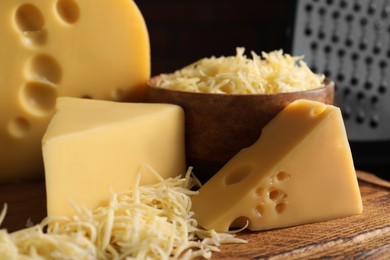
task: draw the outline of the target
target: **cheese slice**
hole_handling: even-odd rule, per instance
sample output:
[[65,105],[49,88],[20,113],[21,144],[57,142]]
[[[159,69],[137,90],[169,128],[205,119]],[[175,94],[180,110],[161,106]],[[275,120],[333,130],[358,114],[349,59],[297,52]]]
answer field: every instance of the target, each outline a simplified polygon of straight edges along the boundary
[[242,150],[235,156],[214,176],[199,189],[199,195],[193,197],[193,210],[200,225],[208,229],[214,229],[218,231],[227,231],[233,227],[244,227],[247,223],[250,230],[264,230],[322,221],[358,214],[362,212],[362,203],[347,136],[339,108],[314,101],[299,100],[290,104],[282,111],[264,128],[258,141],[251,146]]
[[61,96],[86,97],[96,99],[137,101],[141,99],[146,82],[150,76],[150,53],[148,33],[144,19],[133,0],[117,0],[113,1],[101,0],[88,1],[66,0],[49,1],[45,0],[1,0],[0,5],[0,16],[3,20],[0,24],[0,112],[0,182],[23,179],[43,177],[43,166],[40,148],[40,140],[54,111],[56,98]]
[[184,112],[179,106],[166,104],[123,103],[108,101],[89,100],[76,98],[63,97],[57,100],[57,111],[50,123],[42,141],[42,146],[45,170],[47,197],[47,205],[48,215],[71,215],[75,212],[70,202],[92,209],[100,205],[102,201],[107,200],[112,192],[120,192],[131,188],[136,182],[137,173],[141,174],[141,184],[149,184],[158,182],[163,178],[173,177],[186,172],[184,138]]

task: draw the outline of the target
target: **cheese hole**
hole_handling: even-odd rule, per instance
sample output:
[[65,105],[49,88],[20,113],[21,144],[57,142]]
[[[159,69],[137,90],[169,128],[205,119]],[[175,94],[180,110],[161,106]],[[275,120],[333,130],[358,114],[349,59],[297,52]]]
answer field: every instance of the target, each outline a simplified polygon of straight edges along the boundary
[[275,209],[278,214],[280,214],[284,212],[286,208],[286,204],[284,203],[279,203],[275,205]]
[[40,31],[32,31],[24,32],[23,35],[24,36],[22,39],[23,42],[26,46],[43,45],[46,43],[47,39],[47,31],[44,29]]
[[258,216],[261,217],[264,213],[264,207],[261,205],[257,205],[255,209]]
[[277,201],[283,198],[286,198],[287,196],[287,195],[284,191],[277,189],[271,189],[273,190],[269,190],[268,194],[270,199],[274,201]]
[[31,124],[30,123],[26,118],[22,117],[17,117],[13,119],[8,123],[8,131],[10,135],[16,138],[22,138],[26,136],[29,132],[31,128]]
[[251,169],[251,167],[246,165],[247,166],[242,166],[233,171],[225,177],[225,184],[228,185],[232,185],[240,182],[246,178],[250,173]]
[[79,7],[75,1],[73,0],[58,0],[56,6],[58,14],[61,19],[67,23],[72,24],[76,23],[78,20],[80,15],[80,11]]
[[276,180],[280,182],[288,180],[290,177],[291,176],[287,173],[283,171],[279,172],[276,175]]
[[256,192],[257,196],[263,196],[264,192],[264,189],[261,187],[260,187],[256,189]]
[[276,200],[280,195],[280,194],[279,190],[271,190],[273,191],[269,191],[269,198],[272,200]]
[[55,88],[51,85],[43,82],[27,82],[22,89],[22,104],[26,107],[28,111],[34,114],[39,116],[46,115],[50,113],[54,110],[55,105],[57,96],[57,92]]
[[16,9],[15,18],[16,24],[21,32],[34,32],[41,31],[44,25],[44,18],[42,14],[37,7],[31,4],[25,4]]
[[46,42],[47,38],[47,31],[43,28],[45,23],[43,15],[37,7],[31,4],[24,4],[17,9],[15,15],[15,22],[17,27],[22,34],[23,37],[21,38],[24,44],[28,46],[33,45],[42,45]]
[[247,227],[249,225],[249,221],[250,222],[248,217],[241,216],[237,218],[231,223],[231,224],[229,228],[230,229],[239,229]]
[[62,70],[58,62],[52,57],[51,56],[42,54],[42,55],[35,56],[32,60],[30,64],[29,71],[31,77],[35,79],[37,79],[41,81],[47,81],[56,84],[60,83],[62,76]]

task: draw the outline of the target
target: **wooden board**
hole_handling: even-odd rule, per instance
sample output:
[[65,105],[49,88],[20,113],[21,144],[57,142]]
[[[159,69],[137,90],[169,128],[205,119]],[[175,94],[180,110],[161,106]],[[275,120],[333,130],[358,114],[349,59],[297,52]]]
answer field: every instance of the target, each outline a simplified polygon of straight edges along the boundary
[[390,259],[390,192],[387,188],[382,188],[361,182],[360,187],[363,200],[364,211],[361,215],[355,216],[324,222],[304,225],[288,228],[263,232],[248,232],[239,236],[247,240],[249,244],[243,245],[223,245],[220,253],[214,255],[215,259],[222,258],[247,259],[259,259],[263,258],[272,259],[311,259],[315,258],[364,259]]
[[[369,184],[364,182],[359,182],[365,211],[360,215],[324,222],[262,232],[243,232],[237,236],[248,241],[248,244],[236,244],[222,245],[220,253],[213,254],[213,259],[301,259],[316,258],[390,259],[390,190],[386,188]],[[45,186],[43,181],[25,183],[0,185],[0,207],[5,201],[8,205],[8,212],[2,227],[12,231],[25,227],[26,222],[30,218],[33,223],[38,223],[46,214],[46,203]]]

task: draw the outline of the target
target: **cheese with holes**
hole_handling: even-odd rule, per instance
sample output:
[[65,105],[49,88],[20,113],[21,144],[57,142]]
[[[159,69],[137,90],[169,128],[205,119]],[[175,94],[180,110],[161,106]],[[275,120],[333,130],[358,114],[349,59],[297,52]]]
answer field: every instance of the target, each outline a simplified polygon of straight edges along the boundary
[[362,213],[362,202],[352,158],[340,109],[334,106],[313,101],[299,100],[290,104],[283,110],[264,128],[258,141],[251,146],[242,150],[235,156],[214,176],[199,189],[199,195],[193,197],[193,209],[199,224],[205,228],[220,231],[227,231],[233,227],[244,227],[248,222],[248,230],[265,230],[328,220]]
[[[55,217],[47,217],[36,225],[10,233],[5,229],[0,229],[0,259],[4,260],[71,259],[83,260],[140,259],[210,259],[213,252],[219,252],[221,244],[242,243],[248,242],[228,233],[218,233],[213,230],[205,230],[198,227],[191,211],[191,201],[190,196],[196,192],[191,190],[195,182],[189,169],[184,179],[179,176],[151,185],[144,185],[135,187],[124,192],[112,194],[105,205],[95,210],[82,210],[72,217],[61,217],[61,222]],[[0,227],[7,210],[7,204],[0,210]]]
[[135,183],[135,175],[141,173],[141,184],[148,184],[157,182],[164,178],[173,177],[186,172],[185,160],[184,131],[184,113],[181,107],[175,105],[161,104],[125,103],[64,97],[57,100],[57,111],[50,123],[42,141],[42,146],[45,170],[47,197],[47,205],[48,215],[71,215],[74,211],[69,201],[90,208],[96,208],[100,202],[107,200],[112,192],[118,192],[131,188]]
[[100,0],[89,1],[63,0],[52,1],[40,0],[23,1],[19,0],[2,0],[0,6],[0,58],[0,135],[0,182],[32,178],[43,177],[43,166],[40,148],[40,141],[54,111],[56,98],[66,96],[121,101],[140,101],[144,87],[150,76],[150,53],[148,33],[143,17],[133,0],[118,0],[114,1]]

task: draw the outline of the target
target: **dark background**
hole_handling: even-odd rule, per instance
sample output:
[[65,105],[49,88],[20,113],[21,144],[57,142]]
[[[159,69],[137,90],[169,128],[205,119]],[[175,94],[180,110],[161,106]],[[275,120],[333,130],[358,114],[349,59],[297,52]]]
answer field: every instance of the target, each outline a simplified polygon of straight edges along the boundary
[[252,50],[259,54],[262,51],[270,51],[278,49],[288,50],[288,35],[290,20],[293,10],[293,0],[164,0],[138,0],[136,2],[144,17],[148,28],[151,46],[152,75],[163,73],[169,73],[181,68],[197,60],[205,57],[226,55],[224,56],[234,55],[236,47],[245,47],[247,56]]
[[[291,53],[290,34],[293,28],[293,20],[295,9],[295,0],[289,0],[148,0],[135,0],[142,13],[148,28],[151,47],[151,56],[152,76],[162,73],[170,73],[205,57],[234,55],[237,47],[245,47],[248,57],[252,50],[259,54],[263,51],[267,52],[279,49]],[[390,146],[390,141],[375,143],[351,143],[351,147],[357,169],[370,171],[390,180],[390,160],[388,153]]]

